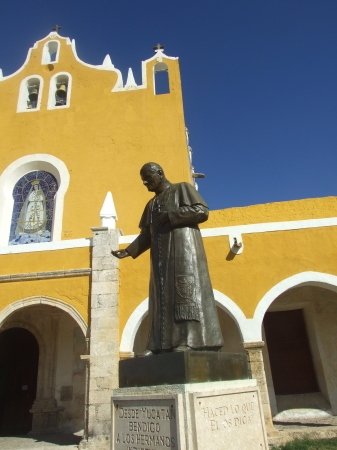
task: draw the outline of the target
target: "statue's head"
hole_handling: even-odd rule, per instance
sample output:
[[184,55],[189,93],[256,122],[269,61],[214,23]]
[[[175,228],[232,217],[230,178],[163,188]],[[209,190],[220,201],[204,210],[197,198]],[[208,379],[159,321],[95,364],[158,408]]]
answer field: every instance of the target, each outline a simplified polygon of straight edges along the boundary
[[158,163],[150,162],[143,165],[140,171],[140,175],[144,185],[150,192],[154,192],[158,193],[162,189],[163,185],[167,183],[164,172],[162,168]]

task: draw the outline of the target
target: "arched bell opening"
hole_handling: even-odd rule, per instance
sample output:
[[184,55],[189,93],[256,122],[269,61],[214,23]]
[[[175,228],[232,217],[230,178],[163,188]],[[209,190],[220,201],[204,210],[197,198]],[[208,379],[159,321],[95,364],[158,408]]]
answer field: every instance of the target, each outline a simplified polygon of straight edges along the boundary
[[[308,415],[312,415],[312,420],[326,419],[337,414],[337,395],[334,387],[337,381],[337,362],[335,344],[337,337],[336,323],[337,317],[337,294],[331,290],[315,286],[299,286],[288,290],[275,299],[265,314],[263,322],[263,338],[266,343],[263,352],[266,376],[272,413],[276,421],[300,422],[309,420]],[[294,409],[299,410],[295,414]]]
[[169,76],[168,65],[162,62],[158,62],[154,67],[153,69],[154,73],[154,87],[155,95],[168,94],[170,93]]
[[[57,307],[42,303],[19,308],[8,316],[1,325],[0,336],[16,328],[28,330],[35,338],[39,345],[39,353],[36,388],[35,396],[32,403],[29,407],[29,414],[31,418],[31,426],[30,430],[34,433],[51,432],[79,433],[84,427],[85,366],[85,362],[81,360],[80,355],[86,353],[86,343],[84,334],[80,326],[69,313]],[[14,412],[19,412],[18,408],[14,408]]]
[[32,423],[33,417],[30,411],[36,398],[39,355],[39,346],[37,341],[33,334],[26,329],[19,327],[14,327],[0,332],[0,436],[13,435],[20,435],[27,434],[32,428]]

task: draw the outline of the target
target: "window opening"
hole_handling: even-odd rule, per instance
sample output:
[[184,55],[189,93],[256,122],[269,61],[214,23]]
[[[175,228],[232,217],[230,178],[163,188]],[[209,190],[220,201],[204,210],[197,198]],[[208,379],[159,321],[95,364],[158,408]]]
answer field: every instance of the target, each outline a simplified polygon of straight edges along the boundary
[[169,80],[168,66],[164,63],[160,62],[162,63],[157,63],[154,67],[154,82],[155,94],[158,95],[170,93]]
[[59,42],[57,41],[51,41],[47,43],[46,43],[43,50],[42,63],[43,64],[48,64],[52,62],[57,62],[59,49]]
[[15,245],[46,242],[51,242],[51,236],[55,196],[58,189],[57,181],[53,175],[44,171],[34,171],[28,173],[19,179],[14,188],[13,193],[14,202],[9,241],[8,245]]
[[55,106],[63,106],[67,104],[67,100],[68,82],[68,77],[65,75],[60,75],[56,80],[55,103],[56,101]]

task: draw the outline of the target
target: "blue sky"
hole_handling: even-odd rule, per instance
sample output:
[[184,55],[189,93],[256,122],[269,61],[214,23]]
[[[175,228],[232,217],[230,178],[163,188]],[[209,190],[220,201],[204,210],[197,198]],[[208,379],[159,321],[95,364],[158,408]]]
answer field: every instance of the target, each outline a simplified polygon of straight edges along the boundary
[[181,71],[186,125],[189,129],[195,170],[206,174],[206,179],[199,181],[199,190],[212,209],[313,197],[337,195],[337,0],[130,0],[95,0],[73,0],[63,3],[40,0],[12,0],[1,5],[0,28],[0,66],[6,76],[21,67],[29,48],[35,41],[45,37],[56,23],[62,26],[60,35],[75,38],[79,57],[88,63],[100,64],[108,52],[116,67],[121,69],[125,82],[128,68],[132,67],[137,83],[141,82],[141,61],[153,56],[152,47],[159,42],[164,44],[166,55],[179,57]]

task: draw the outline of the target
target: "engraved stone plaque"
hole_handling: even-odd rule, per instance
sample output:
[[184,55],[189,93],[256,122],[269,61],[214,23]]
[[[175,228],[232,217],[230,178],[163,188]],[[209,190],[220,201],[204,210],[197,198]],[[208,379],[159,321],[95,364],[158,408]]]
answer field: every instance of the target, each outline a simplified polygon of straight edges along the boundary
[[225,448],[228,450],[246,449],[253,450],[263,450],[268,448],[264,426],[264,417],[260,405],[259,393],[256,389],[248,390],[246,388],[244,392],[232,391],[196,393],[192,394],[194,407],[195,421],[196,449],[203,450],[210,448],[213,450],[219,450]]
[[177,425],[177,419],[176,396],[158,396],[155,398],[151,397],[138,399],[135,397],[112,397],[112,443],[111,448],[114,450],[148,450],[160,448],[173,449],[179,449],[180,447],[178,440]]

